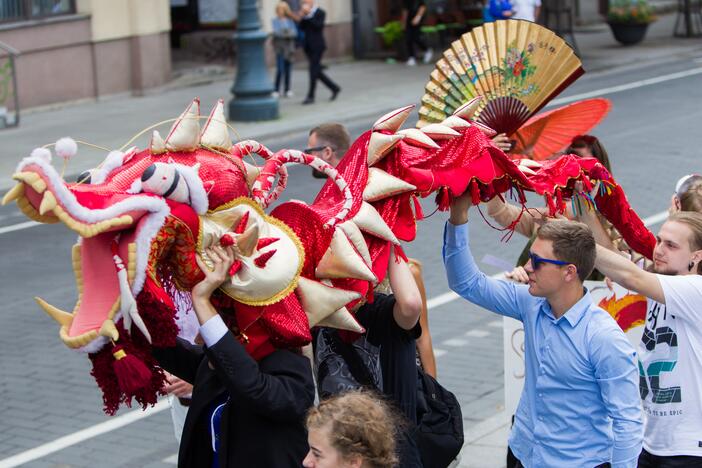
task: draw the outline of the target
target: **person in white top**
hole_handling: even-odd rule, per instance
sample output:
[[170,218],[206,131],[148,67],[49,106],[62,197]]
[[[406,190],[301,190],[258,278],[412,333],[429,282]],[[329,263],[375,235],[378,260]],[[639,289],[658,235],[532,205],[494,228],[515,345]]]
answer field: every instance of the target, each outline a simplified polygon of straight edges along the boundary
[[643,337],[639,349],[640,394],[643,401],[645,432],[642,452],[639,459],[639,468],[702,467],[702,214],[694,212],[676,212],[660,228],[653,256],[653,273],[643,270],[616,253],[598,246],[596,268],[617,283],[648,298],[648,307]]
[[539,16],[541,5],[541,0],[511,0],[514,13],[511,19],[520,19],[535,22]]

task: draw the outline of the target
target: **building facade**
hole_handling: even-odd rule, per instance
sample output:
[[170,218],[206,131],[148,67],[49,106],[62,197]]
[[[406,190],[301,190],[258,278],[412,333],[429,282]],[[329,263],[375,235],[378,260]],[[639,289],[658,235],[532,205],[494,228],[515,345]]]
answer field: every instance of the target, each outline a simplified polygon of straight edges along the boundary
[[20,108],[26,108],[128,92],[140,94],[146,89],[165,84],[171,77],[170,47],[168,37],[170,26],[169,0],[3,0],[0,9],[0,41],[19,51],[20,55],[16,58],[15,67]]

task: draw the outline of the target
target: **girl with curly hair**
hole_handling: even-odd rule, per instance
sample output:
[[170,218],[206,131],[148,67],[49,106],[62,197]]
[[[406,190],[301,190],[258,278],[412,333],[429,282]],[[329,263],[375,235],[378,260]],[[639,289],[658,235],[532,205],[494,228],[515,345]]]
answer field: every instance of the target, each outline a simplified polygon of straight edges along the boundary
[[388,405],[377,397],[366,391],[351,391],[324,400],[316,407],[309,410],[307,418],[308,440],[310,449],[303,462],[304,468],[391,468],[397,466],[396,443],[395,435],[397,431],[398,420]]

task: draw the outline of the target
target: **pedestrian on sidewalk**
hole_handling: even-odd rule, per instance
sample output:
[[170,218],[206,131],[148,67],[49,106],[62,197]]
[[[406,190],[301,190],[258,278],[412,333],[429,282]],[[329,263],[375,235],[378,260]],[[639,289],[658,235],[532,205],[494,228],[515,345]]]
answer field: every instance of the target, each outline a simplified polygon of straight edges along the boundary
[[[274,96],[292,97],[293,93],[290,87],[290,83],[292,63],[295,52],[297,35],[297,28],[293,18],[292,12],[288,3],[284,1],[280,1],[276,7],[276,17],[272,20],[273,40],[273,45],[276,56],[276,75]],[[284,88],[281,92],[281,81],[284,85]]]
[[404,0],[403,5],[401,22],[404,26],[406,43],[408,55],[407,66],[416,66],[416,45],[423,51],[423,63],[427,64],[431,61],[433,54],[433,50],[426,45],[422,39],[421,34],[421,24],[426,15],[427,9],[425,1],[421,0]]
[[595,305],[582,283],[594,268],[596,247],[592,232],[584,224],[561,220],[543,224],[530,250],[530,259],[526,266],[530,281],[528,286],[488,277],[478,269],[469,248],[468,211],[472,198],[468,191],[452,202],[449,220],[445,226],[443,255],[450,287],[461,296],[486,309],[522,321],[525,332],[525,383],[510,436],[508,454],[514,467],[635,467],[641,448],[643,428],[635,351],[618,325],[608,313]]
[[324,36],[324,27],[326,12],[316,5],[314,0],[302,0],[300,13],[296,16],[299,22],[298,26],[304,34],[303,47],[309,63],[309,86],[307,95],[302,104],[307,105],[314,103],[317,80],[320,80],[331,92],[330,101],[335,100],[341,90],[340,86],[330,79],[323,70],[321,62],[323,54],[326,49],[326,44]]

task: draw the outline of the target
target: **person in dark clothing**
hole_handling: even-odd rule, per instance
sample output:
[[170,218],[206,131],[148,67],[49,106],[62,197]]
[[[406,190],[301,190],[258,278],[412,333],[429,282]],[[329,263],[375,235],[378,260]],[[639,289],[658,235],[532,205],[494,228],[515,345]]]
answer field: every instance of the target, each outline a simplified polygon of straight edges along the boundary
[[427,9],[424,0],[403,0],[402,18],[401,21],[405,28],[405,36],[408,55],[407,65],[412,66],[416,65],[416,50],[415,46],[418,46],[424,52],[423,63],[430,63],[433,54],[432,50],[426,46],[421,37],[421,23],[425,16]]
[[198,257],[198,263],[207,277],[192,289],[193,306],[200,323],[200,334],[205,343],[202,348],[179,339],[175,348],[154,349],[154,355],[165,370],[194,385],[191,403],[185,423],[179,451],[178,467],[232,467],[236,466],[299,467],[309,448],[304,423],[305,414],[314,403],[314,385],[309,360],[293,350],[278,349],[257,362],[246,352],[244,347],[228,329],[210,301],[211,294],[223,283],[234,260],[234,254],[231,247],[214,246],[206,251],[215,268],[211,272]]
[[313,0],[303,0],[300,12],[297,17],[299,21],[298,27],[304,34],[304,38],[303,47],[309,63],[309,70],[310,78],[307,96],[303,104],[314,104],[317,79],[319,80],[332,92],[330,100],[334,101],[342,89],[326,75],[322,68],[321,62],[323,53],[326,49],[326,44],[323,33],[326,14],[324,10],[316,6]]
[[[417,387],[416,340],[421,334],[421,327],[419,321],[422,305],[421,295],[408,264],[392,251],[388,269],[389,284],[394,294],[389,295],[375,292],[373,302],[364,304],[355,313],[356,320],[366,329],[366,334],[347,347],[356,353],[360,351],[367,355],[360,358],[366,375],[354,376],[358,382],[357,387],[365,386],[376,390],[388,397],[408,423],[407,428],[398,436],[399,467],[422,467],[418,449],[412,435],[417,423]],[[348,385],[344,388],[327,386],[324,380],[329,376],[335,380],[335,366],[316,362],[320,398],[349,389]],[[358,365],[342,354],[352,372],[357,370]],[[321,356],[319,346],[324,344],[317,336],[315,357]],[[319,332],[326,334],[339,332],[326,329]],[[346,345],[337,339],[335,345],[342,346]],[[326,355],[332,358],[339,357]]]

